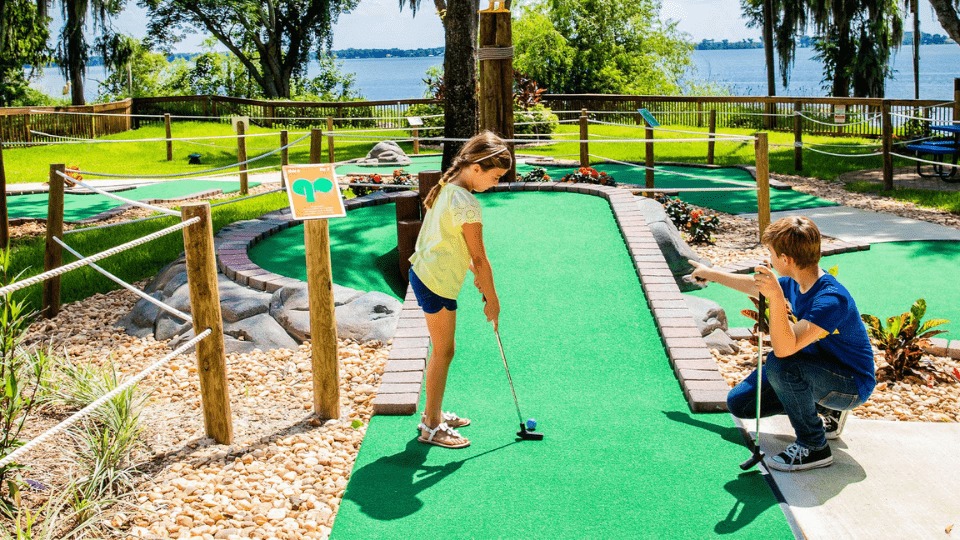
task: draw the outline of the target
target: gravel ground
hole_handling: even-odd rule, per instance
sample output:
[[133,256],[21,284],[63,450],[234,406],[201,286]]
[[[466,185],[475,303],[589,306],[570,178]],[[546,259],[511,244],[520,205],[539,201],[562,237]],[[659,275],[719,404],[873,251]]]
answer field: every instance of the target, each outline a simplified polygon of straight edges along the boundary
[[[141,419],[145,428],[143,444],[136,457],[139,469],[138,486],[127,502],[116,505],[101,520],[101,536],[107,538],[327,538],[373,408],[370,403],[379,382],[389,349],[377,343],[340,342],[342,418],[321,423],[313,415],[309,347],[227,356],[235,442],[225,447],[204,436],[195,357],[183,354],[140,383],[150,397]],[[115,291],[69,305],[53,320],[34,323],[28,339],[53,341],[54,349],[77,362],[104,365],[111,361],[123,374],[132,375],[170,352],[165,343],[131,337],[112,326],[137,300],[127,291]],[[882,382],[869,402],[854,411],[858,417],[918,421],[960,422],[960,383],[939,370],[927,370],[922,377],[894,384]],[[870,195],[849,194],[836,184],[780,176],[799,190],[816,190],[817,195],[862,208],[881,210],[958,227],[958,217],[886,201]],[[756,240],[755,221],[722,214],[716,246],[693,246],[702,255],[720,264],[764,255]],[[56,489],[72,461],[68,444],[58,444],[55,439],[27,458],[30,477]],[[755,363],[756,348],[741,341],[741,354],[715,356],[728,383],[733,385],[744,377]],[[27,439],[61,420],[63,415],[50,410],[23,433]],[[957,361],[937,357],[933,361],[947,370],[960,367]],[[132,210],[122,218],[131,219],[140,210]]]

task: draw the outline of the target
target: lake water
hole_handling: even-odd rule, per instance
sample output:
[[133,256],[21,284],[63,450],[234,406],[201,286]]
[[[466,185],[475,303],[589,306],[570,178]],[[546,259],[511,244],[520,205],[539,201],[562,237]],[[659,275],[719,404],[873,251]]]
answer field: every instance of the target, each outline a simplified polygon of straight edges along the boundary
[[[387,100],[423,97],[426,87],[423,82],[427,69],[433,66],[442,66],[442,57],[417,58],[342,59],[343,70],[357,75],[355,87],[367,100]],[[692,58],[694,66],[689,78],[694,80],[709,81],[728,88],[735,95],[766,95],[766,80],[763,49],[694,51]],[[953,101],[953,79],[960,76],[960,46],[954,44],[921,46],[920,98]],[[779,87],[777,94],[783,96],[822,96],[827,94],[821,89],[822,67],[816,60],[812,49],[799,49],[788,88]],[[912,50],[905,46],[896,55],[894,61],[894,73],[887,83],[887,98],[910,99],[914,98]],[[35,86],[52,95],[61,95],[65,81],[56,68],[48,68]],[[94,100],[97,94],[96,82],[105,76],[104,68],[97,66],[89,68],[85,94],[88,100]],[[317,64],[313,63],[308,69],[308,74],[316,76]]]

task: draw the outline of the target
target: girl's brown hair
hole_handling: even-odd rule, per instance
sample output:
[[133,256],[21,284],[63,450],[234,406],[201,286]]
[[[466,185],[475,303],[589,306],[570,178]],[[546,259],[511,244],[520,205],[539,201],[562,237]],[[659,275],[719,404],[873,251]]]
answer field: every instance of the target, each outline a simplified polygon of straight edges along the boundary
[[483,131],[470,139],[463,145],[448,169],[443,174],[438,184],[431,189],[424,200],[424,204],[427,208],[431,208],[443,186],[457,176],[467,166],[476,163],[485,171],[495,168],[508,169],[512,166],[512,159],[510,151],[505,142],[497,135],[489,131]]

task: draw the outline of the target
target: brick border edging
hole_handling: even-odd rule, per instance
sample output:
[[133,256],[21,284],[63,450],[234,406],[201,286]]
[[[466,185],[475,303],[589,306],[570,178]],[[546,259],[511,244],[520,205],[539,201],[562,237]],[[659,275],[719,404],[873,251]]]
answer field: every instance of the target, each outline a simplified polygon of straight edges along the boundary
[[[729,389],[690,312],[668,265],[637,204],[637,197],[624,189],[606,186],[549,182],[535,183],[516,182],[494,186],[492,192],[514,192],[537,191],[578,193],[602,197],[608,201],[636,271],[671,365],[690,408],[695,412],[726,412],[726,396]],[[404,299],[396,332],[377,394],[373,401],[375,414],[394,415],[413,415],[418,408],[429,344],[429,338],[424,317],[409,287]],[[261,240],[294,224],[287,211],[274,212],[220,231],[216,240],[218,266],[225,275],[240,284],[269,292],[301,281],[268,272],[250,261],[246,250]],[[372,195],[347,201],[348,209],[390,203],[396,194]]]

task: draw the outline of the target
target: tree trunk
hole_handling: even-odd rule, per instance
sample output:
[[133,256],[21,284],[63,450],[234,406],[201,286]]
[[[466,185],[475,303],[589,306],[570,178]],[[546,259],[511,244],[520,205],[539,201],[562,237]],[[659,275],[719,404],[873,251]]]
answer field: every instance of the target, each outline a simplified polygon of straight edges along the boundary
[[960,44],[960,11],[953,0],[930,0],[930,3],[937,15],[938,20],[946,32],[956,43]]
[[[444,117],[445,125],[444,136],[449,139],[468,139],[477,133],[478,125],[476,50],[479,13],[479,0],[463,0],[449,3],[444,21],[445,35],[444,82]],[[444,148],[441,168],[446,171],[464,142],[444,142]]]
[[85,45],[83,31],[84,19],[77,9],[77,0],[67,0],[65,28],[66,38],[65,54],[66,58],[66,78],[71,84],[71,104],[76,105],[84,105],[85,101],[83,89],[84,83],[84,51]]
[[763,7],[763,35],[768,91],[768,96],[776,96],[776,82],[775,69],[773,28],[774,24],[773,17],[773,0],[764,0]]

